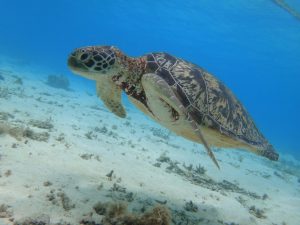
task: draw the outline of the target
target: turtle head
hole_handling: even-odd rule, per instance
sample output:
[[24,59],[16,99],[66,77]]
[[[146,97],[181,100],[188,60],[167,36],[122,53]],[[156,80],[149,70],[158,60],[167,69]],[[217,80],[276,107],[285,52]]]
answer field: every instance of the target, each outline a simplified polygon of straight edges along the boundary
[[89,79],[97,80],[98,76],[107,76],[116,74],[120,71],[120,67],[118,64],[117,56],[116,52],[121,52],[116,48],[112,46],[93,46],[91,47],[84,47],[76,49],[71,53],[68,59],[68,65],[72,72],[83,76]]

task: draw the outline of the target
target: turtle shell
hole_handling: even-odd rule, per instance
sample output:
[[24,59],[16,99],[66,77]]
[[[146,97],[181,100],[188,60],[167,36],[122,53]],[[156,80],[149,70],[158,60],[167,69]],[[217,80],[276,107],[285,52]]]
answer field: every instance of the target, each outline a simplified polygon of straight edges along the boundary
[[169,85],[173,87],[177,96],[198,124],[218,131],[223,134],[229,137],[247,144],[257,149],[259,154],[274,160],[278,160],[278,155],[256,126],[254,122],[241,103],[223,83],[215,77],[196,65],[170,55],[166,53],[152,53],[147,56],[147,72],[154,72],[166,80]]

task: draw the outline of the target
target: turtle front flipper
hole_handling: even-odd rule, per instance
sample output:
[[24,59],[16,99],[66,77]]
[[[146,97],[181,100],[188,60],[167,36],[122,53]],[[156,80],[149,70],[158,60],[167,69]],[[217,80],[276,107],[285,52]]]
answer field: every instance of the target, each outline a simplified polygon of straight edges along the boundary
[[117,86],[113,82],[111,79],[104,77],[102,78],[98,78],[96,81],[96,88],[98,97],[102,100],[107,108],[112,112],[119,117],[124,118],[126,117],[126,112],[121,102],[121,92],[122,90]]
[[192,115],[189,111],[189,107],[184,107],[182,103],[175,93],[171,86],[169,86],[167,82],[157,74],[149,73],[142,76],[142,85],[145,91],[145,94],[147,98],[147,103],[154,115],[154,116],[158,117],[158,120],[163,120],[163,122],[171,123],[176,121],[180,117],[184,116],[184,117],[189,123],[191,128],[204,145],[206,149],[209,156],[217,167],[220,168],[216,159],[210,147],[204,137],[201,131],[200,125],[198,125]]

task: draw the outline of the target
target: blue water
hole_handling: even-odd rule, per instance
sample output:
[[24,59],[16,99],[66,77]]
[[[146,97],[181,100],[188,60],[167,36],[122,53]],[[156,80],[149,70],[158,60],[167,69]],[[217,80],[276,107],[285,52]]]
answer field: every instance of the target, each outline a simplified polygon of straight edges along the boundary
[[[0,0],[0,53],[25,59],[30,63],[42,65],[57,73],[62,73],[69,76],[73,85],[87,85],[94,89],[93,82],[73,76],[66,67],[66,59],[71,50],[77,47],[89,45],[115,45],[129,55],[136,56],[155,51],[164,51],[193,62],[208,70],[223,81],[237,96],[243,103],[254,119],[261,130],[280,152],[286,152],[300,158],[300,117],[300,20],[293,16],[270,0],[239,1],[235,0],[212,1],[196,0],[192,1],[186,0],[165,1],[133,0],[126,1],[116,0],[53,0],[49,1],[31,0]],[[295,0],[286,0],[290,5],[300,12],[300,3]]]

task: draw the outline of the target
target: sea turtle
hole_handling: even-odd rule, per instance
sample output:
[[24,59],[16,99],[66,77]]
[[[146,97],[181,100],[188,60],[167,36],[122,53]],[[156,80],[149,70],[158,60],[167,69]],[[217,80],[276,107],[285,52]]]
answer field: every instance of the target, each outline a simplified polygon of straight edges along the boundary
[[68,66],[75,73],[96,81],[97,93],[109,110],[119,117],[124,118],[126,113],[121,101],[121,91],[125,92],[132,103],[143,112],[159,123],[177,134],[195,142],[202,143],[215,164],[219,167],[210,146],[241,148],[247,149],[272,160],[278,160],[279,155],[275,151],[273,147],[258,130],[253,121],[242,105],[227,87],[211,74],[198,66],[164,52],[152,53],[136,58],[129,57],[114,46],[92,46],[75,49],[68,58]]

